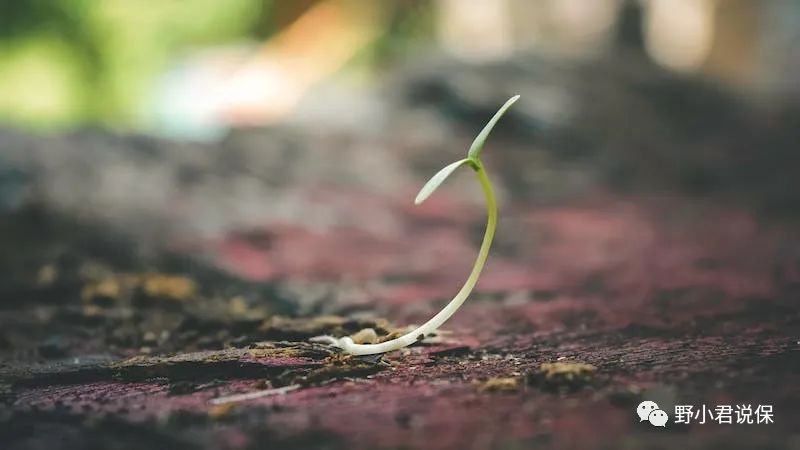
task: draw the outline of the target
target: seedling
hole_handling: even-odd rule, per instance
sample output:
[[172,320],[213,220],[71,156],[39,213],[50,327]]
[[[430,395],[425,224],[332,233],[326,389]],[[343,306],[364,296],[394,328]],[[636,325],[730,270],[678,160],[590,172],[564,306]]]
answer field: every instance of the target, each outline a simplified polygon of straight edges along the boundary
[[508,100],[493,116],[474,140],[468,151],[467,157],[446,166],[433,176],[422,188],[415,199],[415,204],[421,204],[457,169],[462,166],[469,166],[474,170],[485,194],[487,205],[487,224],[481,246],[469,277],[453,299],[436,315],[418,328],[397,338],[377,344],[356,344],[351,337],[336,338],[331,336],[319,336],[311,339],[316,342],[325,343],[341,348],[344,352],[354,355],[367,355],[389,352],[408,346],[434,332],[454,314],[469,296],[476,284],[486,261],[495,232],[497,220],[497,207],[491,184],[480,158],[480,153],[489,134],[508,108],[519,99],[519,94]]

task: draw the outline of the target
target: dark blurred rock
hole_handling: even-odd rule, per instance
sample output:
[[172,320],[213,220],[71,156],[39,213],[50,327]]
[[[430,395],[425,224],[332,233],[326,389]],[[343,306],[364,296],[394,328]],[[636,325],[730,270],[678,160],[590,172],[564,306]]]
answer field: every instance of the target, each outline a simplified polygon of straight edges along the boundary
[[[636,53],[612,53],[587,61],[554,60],[534,55],[520,55],[511,60],[479,66],[456,62],[431,61],[407,72],[392,84],[395,105],[388,120],[399,128],[442,129],[440,141],[429,142],[430,148],[443,148],[452,158],[459,154],[501,101],[517,93],[523,96],[498,125],[485,156],[498,167],[509,193],[521,200],[544,200],[574,195],[594,186],[603,186],[626,192],[669,192],[704,196],[792,215],[800,211],[799,183],[793,175],[800,167],[800,157],[793,149],[797,140],[794,105],[757,102],[729,88],[698,77],[673,73],[654,65]],[[440,159],[440,153],[418,148],[413,159],[430,171]]]

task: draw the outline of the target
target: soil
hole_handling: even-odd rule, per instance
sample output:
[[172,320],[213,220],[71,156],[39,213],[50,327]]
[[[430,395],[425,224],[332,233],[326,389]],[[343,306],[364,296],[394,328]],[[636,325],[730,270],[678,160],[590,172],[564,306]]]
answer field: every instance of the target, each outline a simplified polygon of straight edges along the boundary
[[[498,133],[504,146],[486,147],[488,172],[496,173],[502,213],[496,243],[476,292],[439,333],[403,350],[381,356],[351,357],[307,339],[324,333],[343,337],[371,327],[380,339],[428,319],[455,293],[469,270],[483,226],[481,205],[469,199],[474,180],[464,173],[418,209],[410,205],[414,190],[441,155],[421,157],[406,135],[403,159],[388,151],[380,161],[391,169],[354,179],[316,148],[343,146],[352,161],[369,161],[369,140],[307,138],[290,170],[281,171],[283,150],[261,149],[259,142],[296,142],[281,130],[236,132],[220,147],[230,153],[204,148],[212,162],[205,165],[167,142],[101,132],[40,139],[1,135],[0,142],[37,156],[37,149],[64,148],[76,155],[106,146],[115,158],[139,161],[142,177],[158,166],[183,178],[159,196],[143,196],[144,186],[86,189],[83,202],[73,202],[54,180],[70,180],[71,168],[33,170],[35,201],[17,202],[4,193],[0,227],[0,440],[3,448],[339,449],[704,448],[798,448],[800,412],[800,242],[797,231],[795,169],[777,137],[776,151],[736,160],[735,132],[759,142],[760,122],[746,119],[747,126],[713,126],[707,139],[667,115],[652,119],[691,142],[704,142],[717,153],[673,141],[655,146],[673,152],[667,166],[636,155],[643,141],[596,141],[600,124],[561,130],[535,145],[567,145],[558,136],[584,136],[591,148],[618,148],[586,158],[547,156],[527,148],[526,121],[532,114],[508,115],[514,126]],[[774,424],[675,423],[675,406],[772,405]],[[408,99],[454,106],[446,117],[465,117],[466,130],[483,109],[467,104],[446,81],[435,79]],[[257,148],[267,156],[258,170],[272,170],[274,177],[259,185],[243,167],[244,149]],[[655,401],[671,418],[664,429],[639,420],[635,408],[644,400]],[[687,167],[727,173],[697,192],[697,178],[681,181]],[[247,205],[268,202],[271,216],[253,218],[239,202],[248,191],[258,192]],[[77,164],[87,179],[114,167],[100,158],[95,165]],[[562,185],[531,176],[535,173],[560,173]],[[395,116],[402,130],[415,121],[411,113]],[[389,135],[386,146],[399,145],[400,135]],[[626,173],[637,173],[635,179],[613,184]],[[552,189],[542,195],[534,190],[543,183]],[[655,78],[663,88],[679,82]]]

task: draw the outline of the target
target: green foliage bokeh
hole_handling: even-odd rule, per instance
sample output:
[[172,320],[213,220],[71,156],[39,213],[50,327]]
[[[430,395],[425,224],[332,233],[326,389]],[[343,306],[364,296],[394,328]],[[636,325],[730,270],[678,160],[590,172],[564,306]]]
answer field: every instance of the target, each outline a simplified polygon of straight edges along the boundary
[[251,35],[258,26],[264,9],[270,6],[262,0],[48,0],[0,0],[0,90],[0,121],[27,127],[50,128],[82,122],[109,125],[135,125],[141,122],[142,99],[147,95],[158,74],[166,68],[171,58],[191,48],[235,41]]

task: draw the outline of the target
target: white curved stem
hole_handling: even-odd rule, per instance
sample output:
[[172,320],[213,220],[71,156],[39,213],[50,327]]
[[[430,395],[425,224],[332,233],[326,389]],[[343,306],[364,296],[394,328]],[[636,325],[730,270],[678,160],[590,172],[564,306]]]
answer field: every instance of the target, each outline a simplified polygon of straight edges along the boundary
[[475,286],[486,261],[495,232],[497,221],[497,209],[496,202],[489,179],[480,161],[472,161],[472,165],[484,191],[487,203],[487,224],[482,242],[475,262],[471,272],[465,283],[452,300],[438,313],[424,324],[407,334],[391,340],[377,344],[356,344],[350,337],[336,338],[329,336],[321,336],[313,339],[317,342],[329,343],[341,348],[344,352],[354,355],[367,355],[388,352],[408,346],[434,332],[455,313],[468,297]]

